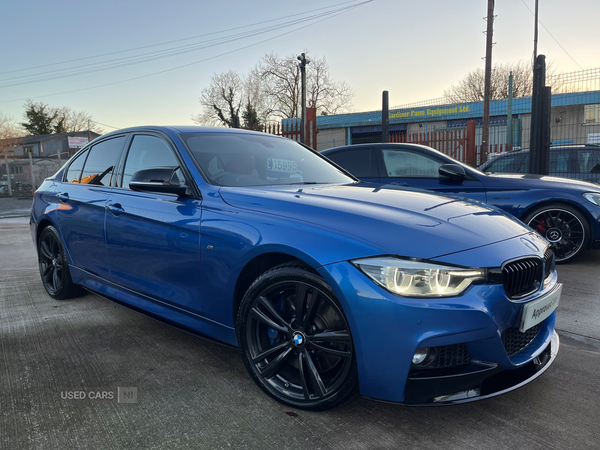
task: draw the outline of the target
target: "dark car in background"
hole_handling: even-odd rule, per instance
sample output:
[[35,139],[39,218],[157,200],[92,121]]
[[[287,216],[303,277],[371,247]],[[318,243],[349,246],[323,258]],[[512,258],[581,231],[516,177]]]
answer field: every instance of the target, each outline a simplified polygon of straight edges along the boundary
[[[521,220],[551,242],[558,262],[565,263],[574,259],[587,249],[600,248],[600,185],[578,180],[522,173],[510,174],[500,174],[484,173],[429,147],[415,144],[361,144],[328,149],[320,152],[343,168],[362,180],[390,185],[417,188],[478,200],[500,208]],[[591,152],[595,147],[590,149],[588,160],[591,165],[595,156]]]
[[[586,145],[554,146],[550,148],[550,158],[549,175],[582,180],[596,183],[600,183],[600,145],[592,144]],[[488,173],[529,173],[529,149],[522,150],[515,150],[497,155],[480,166],[479,170]]]

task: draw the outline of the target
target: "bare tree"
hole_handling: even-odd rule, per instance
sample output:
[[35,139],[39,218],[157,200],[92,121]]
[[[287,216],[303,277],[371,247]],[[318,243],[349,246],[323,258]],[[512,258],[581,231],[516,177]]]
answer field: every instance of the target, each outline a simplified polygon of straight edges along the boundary
[[[281,118],[292,118],[299,117],[301,113],[301,75],[296,56],[292,55],[282,58],[275,54],[267,54],[260,62],[258,67],[264,83],[263,88],[269,115]],[[325,58],[317,59],[311,58],[307,70],[307,107],[317,108],[317,114],[335,114],[351,110],[354,92],[347,83],[332,80],[329,74],[329,68]]]
[[[252,128],[256,128],[267,119],[262,84],[262,80],[257,68],[253,68],[246,77],[242,77],[236,72],[231,70],[227,72],[213,74],[209,87],[203,89],[199,100],[203,109],[201,113],[191,118],[194,122],[204,125],[234,127],[237,123]],[[244,123],[240,123],[240,117]]]
[[264,83],[264,89],[269,116],[275,116],[281,118],[292,118],[299,117],[301,112],[301,73],[295,56],[289,56],[283,59],[274,54],[267,54],[259,63],[259,70]]
[[12,117],[4,115],[0,112],[0,140],[4,141],[8,139],[17,139],[25,134],[25,131],[19,127]]
[[335,81],[330,78],[329,69],[325,57],[321,59],[316,59],[312,60],[307,69],[307,107],[316,108],[317,114],[326,115],[336,114],[352,110],[352,100],[354,96],[354,90],[344,81]]
[[104,131],[95,121],[94,123],[92,116],[84,111],[74,111],[67,107],[57,108],[58,115],[58,119],[62,120],[64,132],[88,131],[87,130],[93,131],[101,135]]
[[[508,98],[509,74],[513,72],[513,98],[532,96],[533,83],[533,72],[530,64],[524,61],[519,61],[515,63],[497,64],[493,67],[491,79],[490,94],[492,100],[504,99]],[[450,103],[469,102],[476,102],[483,101],[484,97],[484,70],[480,68],[470,72],[457,83],[444,92],[444,96]],[[552,86],[554,93],[561,88],[559,78],[556,74],[551,64],[547,64],[546,79],[548,85]]]
[[239,118],[239,113],[244,97],[244,84],[242,79],[235,71],[230,71],[212,75],[210,86],[203,89],[201,93],[200,100],[203,110],[199,115],[191,117],[194,122],[204,125],[223,126],[234,127]]
[[[210,86],[201,91],[200,102],[203,109],[201,113],[191,118],[194,122],[205,125],[232,126],[241,118],[245,127],[255,128],[272,118],[295,118],[301,115],[301,75],[296,56],[292,55],[282,58],[274,54],[267,54],[244,78],[232,70],[212,75]],[[312,59],[307,68],[307,106],[316,108],[318,114],[335,114],[351,110],[354,92],[347,83],[331,80],[326,58]]]
[[[25,131],[19,127],[12,117],[4,115],[0,112],[0,152],[3,156],[3,160],[0,161],[0,165],[6,164],[6,158],[13,147],[19,145],[21,142],[21,138],[25,133]],[[6,166],[7,180],[8,178],[8,166]]]

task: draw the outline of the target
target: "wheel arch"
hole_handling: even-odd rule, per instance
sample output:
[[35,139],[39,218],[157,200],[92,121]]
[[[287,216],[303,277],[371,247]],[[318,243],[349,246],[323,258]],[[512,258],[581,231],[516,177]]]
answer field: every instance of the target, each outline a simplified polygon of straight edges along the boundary
[[48,226],[52,226],[56,228],[55,224],[50,220],[46,217],[40,221],[37,225],[36,232],[36,240],[35,245],[36,243],[36,250],[39,242],[39,239],[44,229],[48,227]]
[[233,315],[233,323],[235,324],[242,298],[254,280],[264,273],[272,268],[285,263],[296,262],[306,264],[307,267],[312,267],[312,265],[294,255],[282,252],[267,252],[259,255],[248,261],[241,271],[237,279],[234,290],[232,311]]

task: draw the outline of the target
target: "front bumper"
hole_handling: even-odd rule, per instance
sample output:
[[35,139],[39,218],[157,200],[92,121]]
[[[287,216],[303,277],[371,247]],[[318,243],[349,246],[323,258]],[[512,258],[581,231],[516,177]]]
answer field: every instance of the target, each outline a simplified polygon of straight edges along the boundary
[[[541,375],[553,363],[560,342],[554,330],[556,312],[540,323],[538,332],[522,349],[509,355],[502,338],[504,331],[517,327],[523,304],[544,294],[553,288],[556,280],[543,291],[517,302],[509,301],[502,285],[473,285],[463,296],[448,298],[419,300],[395,296],[375,284],[350,263],[342,262],[318,268],[320,272],[336,292],[351,328],[358,366],[361,395],[377,400],[414,405],[438,405],[471,401],[498,395],[516,389]],[[416,370],[411,361],[416,349],[422,347],[436,348],[445,346],[467,346],[470,357],[468,363],[434,370]]]
[[481,363],[475,363],[454,374],[445,376],[409,376],[406,386],[404,404],[413,405],[445,405],[469,402],[501,395],[517,389],[527,384],[545,372],[555,360],[559,347],[559,338],[557,333],[553,332],[551,341],[541,353],[536,358],[516,369],[506,370],[497,364]]

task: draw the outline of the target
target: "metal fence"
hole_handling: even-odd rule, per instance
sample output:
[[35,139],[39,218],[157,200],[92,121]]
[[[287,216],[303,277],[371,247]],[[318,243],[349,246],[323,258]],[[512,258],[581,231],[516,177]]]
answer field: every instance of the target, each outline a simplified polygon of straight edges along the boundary
[[44,180],[54,174],[61,168],[65,161],[64,159],[60,161],[55,157],[19,157],[9,156],[5,154],[0,156],[0,196],[30,197],[35,190],[39,187]]
[[[478,166],[485,160],[509,152],[528,149],[531,135],[531,97],[492,100],[490,106],[489,147],[482,149],[483,102],[452,103],[445,97],[390,108],[389,142],[413,142],[430,146],[468,164]],[[550,166],[550,174],[582,179],[580,172],[594,170],[595,153],[600,151],[600,68],[581,71],[547,76],[546,82],[552,89],[550,140],[552,148]],[[318,150],[350,144],[382,143],[381,111],[370,112],[345,115],[335,129],[330,125],[323,129],[319,127]],[[476,157],[470,160],[465,148],[468,140],[474,140]],[[470,120],[475,120],[475,126],[471,133],[467,130]],[[528,170],[527,164],[519,166],[519,171]],[[418,120],[418,114],[423,114],[423,120]],[[464,110],[470,112],[459,117]]]
[[[482,149],[482,102],[449,103],[447,98],[440,98],[398,106],[390,109],[389,141],[396,143],[418,143],[432,147],[458,160],[477,167],[483,162],[487,150],[488,159],[493,158],[498,164],[494,170],[528,172],[528,158],[517,151],[529,148],[531,129],[531,96],[511,99],[492,100],[490,106],[490,119],[489,148]],[[600,182],[600,68],[548,76],[546,82],[552,89],[550,140],[550,174]],[[315,110],[309,110],[306,137],[309,145],[318,150],[351,144],[382,143],[381,111],[375,111],[317,118]],[[17,157],[0,153],[0,196],[30,196],[46,178],[57,172],[69,156],[65,153],[61,161],[56,155],[44,157],[33,156]],[[280,123],[263,125],[260,131],[300,141],[300,120],[288,118]],[[425,118],[419,121],[421,112]],[[455,112],[468,114],[451,114]]]

